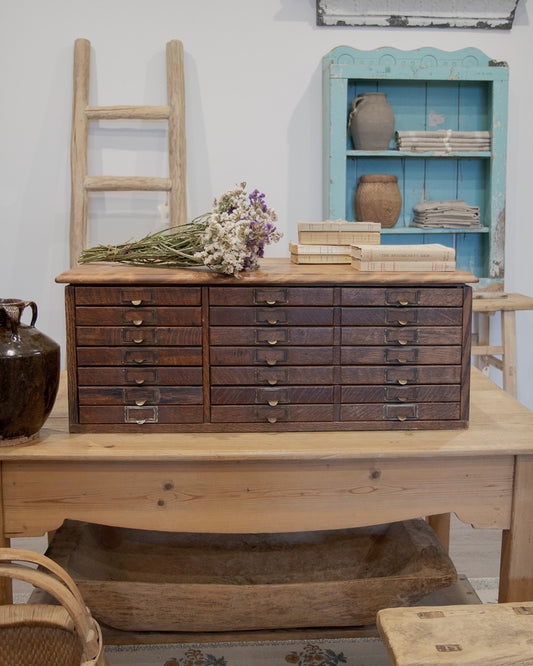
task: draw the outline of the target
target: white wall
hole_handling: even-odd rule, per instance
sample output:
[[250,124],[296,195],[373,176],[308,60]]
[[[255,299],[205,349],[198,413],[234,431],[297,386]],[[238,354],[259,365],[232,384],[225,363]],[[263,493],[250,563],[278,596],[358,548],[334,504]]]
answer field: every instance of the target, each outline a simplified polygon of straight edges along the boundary
[[[72,94],[73,40],[83,36],[92,42],[91,104],[165,104],[165,42],[180,38],[185,51],[188,162],[187,167],[189,217],[209,210],[213,198],[242,180],[266,192],[270,204],[278,211],[284,238],[269,254],[286,256],[288,241],[296,238],[297,220],[321,220],[321,57],[334,47],[344,43],[363,50],[387,45],[402,49],[430,46],[446,50],[475,46],[493,58],[510,63],[509,129],[506,254],[506,290],[533,295],[533,281],[530,156],[533,151],[533,88],[531,81],[533,58],[532,2],[520,0],[512,31],[445,29],[339,28],[315,26],[315,0],[55,0],[0,0],[0,208],[0,296],[35,300],[41,309],[37,327],[64,345],[63,286],[53,283],[56,275],[68,268],[68,236],[70,189],[69,152]],[[96,128],[91,135],[91,166],[93,172],[165,175],[165,131],[153,126],[136,144],[129,129]],[[144,196],[102,195],[93,201],[94,232],[91,241],[126,240],[137,233],[140,209],[148,218],[149,227],[157,223],[157,202]],[[518,313],[519,400],[533,409],[533,312]],[[120,220],[133,217],[131,230]]]

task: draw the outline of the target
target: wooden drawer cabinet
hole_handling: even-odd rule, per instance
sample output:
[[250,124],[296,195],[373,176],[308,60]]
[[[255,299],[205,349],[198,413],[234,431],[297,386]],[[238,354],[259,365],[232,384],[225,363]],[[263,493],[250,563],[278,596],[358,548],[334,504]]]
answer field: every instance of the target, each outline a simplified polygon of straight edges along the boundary
[[470,274],[362,274],[346,266],[294,266],[286,260],[265,260],[265,269],[237,279],[197,271],[93,266],[82,266],[58,277],[66,284],[70,427],[73,432],[120,431],[126,432],[332,430],[461,428],[468,423],[471,299]]

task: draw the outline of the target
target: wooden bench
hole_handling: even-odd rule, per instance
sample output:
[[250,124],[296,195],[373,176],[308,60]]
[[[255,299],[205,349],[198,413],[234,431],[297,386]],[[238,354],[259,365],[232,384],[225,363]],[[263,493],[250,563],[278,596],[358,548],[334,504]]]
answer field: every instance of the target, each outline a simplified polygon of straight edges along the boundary
[[391,662],[394,666],[438,666],[442,665],[465,666],[522,666],[533,664],[533,602],[448,606],[391,608],[378,611],[377,626]]

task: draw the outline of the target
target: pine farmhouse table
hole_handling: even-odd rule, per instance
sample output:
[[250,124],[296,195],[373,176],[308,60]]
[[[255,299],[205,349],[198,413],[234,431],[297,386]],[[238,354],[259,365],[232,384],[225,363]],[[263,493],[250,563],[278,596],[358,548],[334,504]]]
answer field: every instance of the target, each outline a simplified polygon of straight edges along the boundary
[[[161,530],[231,533],[319,530],[362,526],[455,512],[460,519],[478,528],[499,528],[503,530],[499,601],[504,602],[533,599],[533,413],[476,370],[472,370],[470,427],[458,430],[267,433],[95,433],[69,433],[65,376],[54,409],[35,443],[24,447],[0,447],[0,505],[1,545],[8,546],[12,537],[39,536],[58,528],[66,518],[115,526]],[[9,600],[12,591],[5,578],[0,589],[0,601]]]

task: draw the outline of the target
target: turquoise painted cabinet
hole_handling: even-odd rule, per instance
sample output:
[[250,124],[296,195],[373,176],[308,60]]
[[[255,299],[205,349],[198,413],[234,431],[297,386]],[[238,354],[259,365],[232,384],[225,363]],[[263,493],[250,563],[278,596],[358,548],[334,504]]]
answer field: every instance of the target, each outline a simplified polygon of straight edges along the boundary
[[[382,230],[382,243],[440,243],[455,247],[458,268],[474,273],[480,279],[479,288],[499,283],[503,286],[504,270],[505,187],[508,74],[506,63],[493,61],[477,49],[465,49],[449,53],[428,47],[408,52],[386,47],[368,52],[341,45],[323,57],[323,218],[354,220],[353,204],[356,187],[361,175],[375,173],[396,174],[402,197],[402,212],[394,228]],[[387,151],[354,151],[348,127],[351,100],[364,92],[384,92],[395,114],[395,131],[424,130],[490,131],[491,147],[488,151],[414,153],[395,149],[394,136]],[[413,206],[422,202],[462,199],[470,206],[479,206],[481,229],[422,229],[410,226],[413,216]]]

